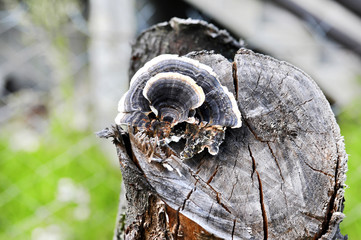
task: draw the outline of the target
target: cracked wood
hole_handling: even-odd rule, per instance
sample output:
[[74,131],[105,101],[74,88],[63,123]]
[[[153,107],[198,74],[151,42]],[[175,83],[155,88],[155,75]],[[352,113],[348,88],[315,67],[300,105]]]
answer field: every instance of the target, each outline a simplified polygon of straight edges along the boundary
[[[166,169],[157,163],[149,163],[146,156],[133,143],[126,151],[132,155],[126,166],[134,160],[141,173],[138,177],[142,177],[151,188],[145,187],[144,191],[154,193],[165,203],[169,221],[167,226],[174,239],[185,239],[186,235],[199,240],[206,235],[210,239],[294,239],[317,238],[328,239],[338,236],[338,225],[342,218],[343,190],[347,165],[347,158],[339,129],[329,105],[321,91],[309,76],[297,68],[285,62],[244,49],[235,52],[238,47],[227,34],[203,22],[172,19],[170,23],[160,24],[143,33],[134,44],[130,73],[132,74],[147,61],[157,55],[164,53],[172,53],[185,54],[194,50],[208,49],[216,52],[202,51],[186,55],[210,66],[219,75],[222,82],[235,95],[243,117],[243,126],[238,129],[227,129],[225,139],[220,148],[218,155],[213,156],[205,152],[183,161],[176,157],[171,158],[167,163],[173,170]],[[136,197],[134,188],[129,188],[129,197]],[[133,205],[138,203],[132,199]],[[126,181],[127,175],[122,174]]]

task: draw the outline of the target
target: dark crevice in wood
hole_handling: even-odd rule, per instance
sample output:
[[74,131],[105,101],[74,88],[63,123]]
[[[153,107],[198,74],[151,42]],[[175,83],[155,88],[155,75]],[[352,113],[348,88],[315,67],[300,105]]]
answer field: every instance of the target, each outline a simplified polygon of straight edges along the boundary
[[[118,161],[120,165],[121,169],[125,169],[125,167],[126,167],[122,161],[122,159],[118,150]],[[120,143],[114,143],[117,148],[121,148],[122,147],[118,144]]]
[[152,202],[154,197],[152,194],[148,199],[148,206],[151,206],[151,207],[148,207],[145,212],[147,214],[143,215],[142,226],[144,228],[148,228],[150,224],[151,225],[152,225],[153,219],[151,218],[147,219],[149,220],[149,222],[145,222],[145,216],[151,216],[152,213]]
[[209,179],[208,178],[207,184],[209,185],[217,173],[219,168],[219,166],[218,164],[215,170]]
[[285,181],[284,177],[283,177],[281,169],[277,159],[275,155],[273,150],[270,145],[268,141],[267,143],[268,147],[275,161],[279,171],[279,173],[283,181]]
[[283,85],[284,80],[289,77],[289,73],[291,72],[288,72],[284,75],[286,76],[280,79],[278,84],[279,86]]
[[234,170],[236,166],[238,161],[238,157],[236,157],[234,162],[233,169]]
[[233,238],[235,230],[236,223],[236,219],[234,219],[232,230],[232,235],[231,233],[232,239],[233,240]]
[[[255,160],[254,162],[252,158],[252,169],[251,178],[253,183],[253,176],[255,172]],[[249,150],[250,150],[250,149],[249,148]]]
[[143,175],[144,179],[147,179],[147,177],[144,172],[142,168],[140,167],[139,162],[135,155],[133,155],[131,159],[132,159],[132,161],[141,174]]
[[202,170],[201,166],[205,163],[206,159],[206,156],[205,158],[206,155],[203,155],[199,161],[200,162],[197,168],[197,170],[196,174],[198,175],[201,170]]
[[130,138],[128,133],[123,132],[121,128],[118,125],[117,128],[118,134],[120,134],[121,138],[119,139],[122,139],[124,144],[125,149],[130,159],[132,159],[133,155],[134,155],[131,147]]
[[225,204],[221,202],[219,195],[219,194],[220,193],[216,192],[217,193],[216,197],[217,203],[221,205],[227,212],[232,213],[229,209]]
[[212,211],[214,203],[213,205],[213,202],[208,212],[207,221],[208,223],[210,215]]
[[307,103],[311,102],[313,99],[314,98],[311,98],[298,105],[298,107],[300,107],[306,104]]
[[[195,186],[199,180],[200,180],[206,184],[216,195],[216,200],[218,204],[224,208],[227,212],[232,213],[229,209],[225,204],[221,202],[219,195],[219,192],[217,191],[209,184],[203,179],[202,179],[195,175],[191,172],[190,172],[192,177],[196,179]],[[183,206],[184,208],[184,205],[187,199],[186,199],[184,203],[183,202]],[[192,191],[196,190],[194,189],[196,188],[192,189]],[[189,193],[188,195],[190,196]],[[181,209],[183,210],[183,208]]]
[[264,238],[266,240],[268,237],[268,225],[267,216],[265,208],[264,201],[263,193],[262,184],[260,176],[260,175],[257,170],[256,172],[259,184],[260,199],[262,214],[263,220]]
[[287,196],[283,188],[283,183],[281,183],[281,190],[283,197],[283,198],[285,202],[286,209],[289,211],[289,206]]
[[255,172],[257,176],[259,187],[260,202],[262,214],[263,221],[263,225],[264,237],[265,240],[268,239],[268,225],[267,214],[265,209],[263,191],[262,186],[262,182],[260,176],[260,175],[256,168],[256,162],[251,150],[250,146],[248,144],[248,148],[253,165],[253,169],[252,178],[253,178],[254,171]]
[[317,169],[316,169],[310,165],[307,161],[304,161],[304,162],[306,165],[307,166],[314,171],[315,171],[330,177],[333,178],[334,178],[334,176],[321,170]]
[[[247,108],[249,104],[253,101],[257,101],[258,99],[254,97],[256,93],[256,91],[255,91],[257,88],[259,84],[259,82],[261,78],[262,73],[260,72],[259,72],[256,84],[256,87],[251,91],[250,96],[246,99],[245,103],[246,101],[247,103],[245,107]],[[270,84],[273,78],[273,75],[272,75],[269,80],[267,85],[267,89]],[[262,91],[260,94],[261,94],[264,92]],[[265,86],[264,88],[266,88]]]
[[131,159],[133,157],[133,153],[131,149],[131,145],[129,137],[129,134],[123,130],[120,126],[114,125],[116,126],[112,126],[112,129],[106,128],[103,130],[96,133],[95,133],[98,137],[103,138],[113,138],[112,143],[117,146],[119,146],[117,147],[123,150],[123,152],[127,155],[121,156],[121,152],[118,151],[118,155],[119,163],[124,170],[125,166],[122,161],[123,157],[128,157],[126,158]]
[[301,107],[307,103],[311,102],[313,99],[314,98],[311,98],[307,100],[300,104],[296,106],[296,109],[292,111],[292,113],[296,113],[299,109],[300,110]]
[[178,234],[180,226],[180,218],[179,213],[180,215],[179,210],[180,212],[180,206],[177,210],[176,215],[176,224],[175,228],[174,235],[175,240],[179,239],[178,238]]
[[194,190],[193,188],[188,194],[186,197],[186,198],[183,203],[181,210],[184,210],[187,199],[188,201],[190,197]]
[[249,145],[248,144],[248,148],[252,161],[252,170],[251,177],[253,181],[253,176],[256,170],[256,165],[255,160],[253,156]]
[[261,139],[252,128],[248,122],[248,120],[242,116],[242,118],[243,122],[244,122],[252,134],[254,135],[255,139],[261,142],[274,142],[269,140],[267,140],[269,141]]
[[333,193],[331,196],[328,207],[325,217],[325,219],[322,225],[321,232],[320,230],[318,234],[317,232],[314,239],[318,239],[319,238],[323,235],[326,234],[330,226],[330,223],[332,215],[335,209],[334,210],[335,201],[338,189],[340,188],[338,181],[338,174],[340,161],[340,155],[338,147],[336,143],[337,155],[338,155],[336,164],[335,168],[334,185]]
[[236,62],[233,62],[232,65],[232,70],[233,82],[235,90],[235,95],[236,93],[235,97],[238,102],[238,90],[239,92],[238,85],[237,69],[237,67]]
[[228,202],[230,200],[233,194],[234,189],[238,182],[238,178],[236,178],[236,182],[233,184],[230,196],[229,195]]
[[[254,94],[253,93],[255,92],[259,85],[259,83],[262,75],[261,72],[258,76],[255,88],[252,90],[252,97]],[[269,83],[271,81],[270,79]],[[272,80],[272,77],[271,78]]]
[[211,185],[207,184],[210,188],[211,190],[215,192],[216,196],[216,200],[219,205],[223,207],[221,208],[224,208],[227,212],[232,213],[229,209],[225,204],[221,202],[219,195],[219,191],[218,193]]
[[303,212],[301,211],[300,213],[304,214],[304,215],[317,220],[317,221],[322,222],[324,218],[323,216],[318,216],[313,214],[309,212]]
[[131,159],[134,164],[139,170],[145,176],[143,171],[141,167],[140,166],[139,162],[132,150],[131,143],[131,137],[133,142],[134,142],[135,134],[134,136],[134,131],[130,131],[129,129],[130,133],[129,138],[128,136],[129,141],[124,141],[124,144],[128,145],[128,147],[126,147],[127,152],[129,157],[129,159]]
[[196,180],[194,184],[194,188],[192,189],[191,190],[187,195],[185,200],[184,201],[182,205],[181,210],[184,210],[186,202],[188,201],[192,194],[196,189],[196,186],[199,180],[199,178],[196,178],[192,173],[191,171],[191,176],[195,178]]

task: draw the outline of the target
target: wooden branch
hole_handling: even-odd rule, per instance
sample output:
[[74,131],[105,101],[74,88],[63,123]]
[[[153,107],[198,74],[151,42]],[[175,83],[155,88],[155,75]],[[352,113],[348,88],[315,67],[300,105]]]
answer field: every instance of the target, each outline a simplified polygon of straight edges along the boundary
[[303,8],[299,5],[293,1],[287,0],[271,0],[275,3],[284,8],[295,15],[303,20],[307,23],[312,27],[316,27],[320,29],[327,37],[331,39],[357,54],[361,58],[361,44],[358,40],[353,38],[345,33],[341,30],[331,25],[325,21]]
[[360,1],[356,0],[334,0],[349,10],[353,12],[358,16],[361,17],[361,5]]
[[99,133],[103,137],[112,137],[117,150],[121,169],[127,193],[128,209],[124,226],[118,226],[117,239],[206,239],[343,239],[339,231],[339,224],[343,217],[342,211],[347,158],[339,128],[329,105],[321,91],[310,77],[292,65],[242,48],[236,53],[239,45],[226,32],[204,22],[189,20],[173,19],[168,23],[160,24],[142,33],[133,46],[130,76],[154,56],[165,53],[185,54],[193,50],[214,50],[214,52],[204,51],[190,53],[186,57],[195,59],[211,67],[225,86],[235,95],[243,117],[243,124],[241,128],[227,129],[225,138],[217,155],[212,157],[206,150],[187,160],[181,160],[176,154],[167,159],[167,167],[157,162],[149,162],[149,157],[140,146],[145,144],[135,133],[136,129],[129,128],[127,133],[118,127]]

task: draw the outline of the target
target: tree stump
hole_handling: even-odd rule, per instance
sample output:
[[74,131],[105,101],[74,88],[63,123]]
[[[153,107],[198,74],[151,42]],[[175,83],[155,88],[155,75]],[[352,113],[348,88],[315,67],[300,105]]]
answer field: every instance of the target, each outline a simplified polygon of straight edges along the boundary
[[241,47],[227,32],[203,21],[175,19],[159,24],[142,33],[133,44],[130,77],[149,60],[158,55],[166,53],[185,55],[209,66],[216,72],[223,85],[227,87],[236,97],[243,124],[241,128],[227,130],[218,154],[214,156],[204,151],[185,161],[175,157],[168,161],[170,168],[164,168],[159,163],[149,162],[138,146],[139,141],[130,129],[125,132],[118,126],[102,131],[99,135],[103,137],[113,137],[117,151],[124,182],[128,207],[125,220],[118,223],[116,237],[128,239],[346,239],[339,233],[339,224],[344,216],[342,212],[343,205],[345,174],[347,167],[347,156],[344,149],[343,139],[329,104],[320,89],[308,75],[292,65]]

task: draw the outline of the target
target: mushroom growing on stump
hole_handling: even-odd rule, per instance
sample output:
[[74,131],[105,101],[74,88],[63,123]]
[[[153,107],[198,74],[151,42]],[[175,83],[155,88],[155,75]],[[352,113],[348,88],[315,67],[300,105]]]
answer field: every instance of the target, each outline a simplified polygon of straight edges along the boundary
[[[173,19],[168,23],[158,24],[142,33],[134,42],[129,75],[134,76],[128,93],[121,99],[117,123],[129,125],[125,133],[119,125],[102,131],[97,135],[107,138],[112,137],[116,148],[126,192],[127,208],[121,205],[118,217],[115,238],[120,239],[264,239],[346,239],[340,234],[339,225],[343,218],[343,202],[347,164],[347,156],[340,131],[328,102],[315,82],[304,72],[286,62],[239,47],[236,40],[229,36],[227,32],[203,21],[187,19]],[[197,107],[193,97],[187,114],[177,110],[174,119],[164,117],[162,108],[151,98],[146,98],[143,94],[148,81],[160,73],[177,73],[190,77],[204,92],[204,103]],[[242,114],[242,128],[233,128],[241,124],[239,111],[233,110],[233,98],[227,95],[219,82],[235,95]],[[188,58],[165,55],[152,59],[162,53],[184,54]],[[214,156],[207,152],[217,152],[219,146],[219,152]],[[217,94],[210,98],[213,88]],[[223,108],[220,99],[226,104]]]
[[[135,133],[142,137],[142,141],[147,141],[145,148],[150,152],[150,162],[158,148],[162,156],[170,157],[163,152],[165,147],[174,154],[184,159],[191,157],[207,148],[210,154],[216,155],[224,138],[225,127],[237,128],[241,126],[241,115],[234,97],[226,87],[222,86],[215,72],[208,66],[192,59],[175,55],[164,54],[154,58],[137,71],[130,82],[130,88],[120,101],[118,107],[119,113],[114,121],[119,125],[124,124],[134,128]],[[177,152],[168,145],[168,143],[185,139],[184,147],[181,152]]]

